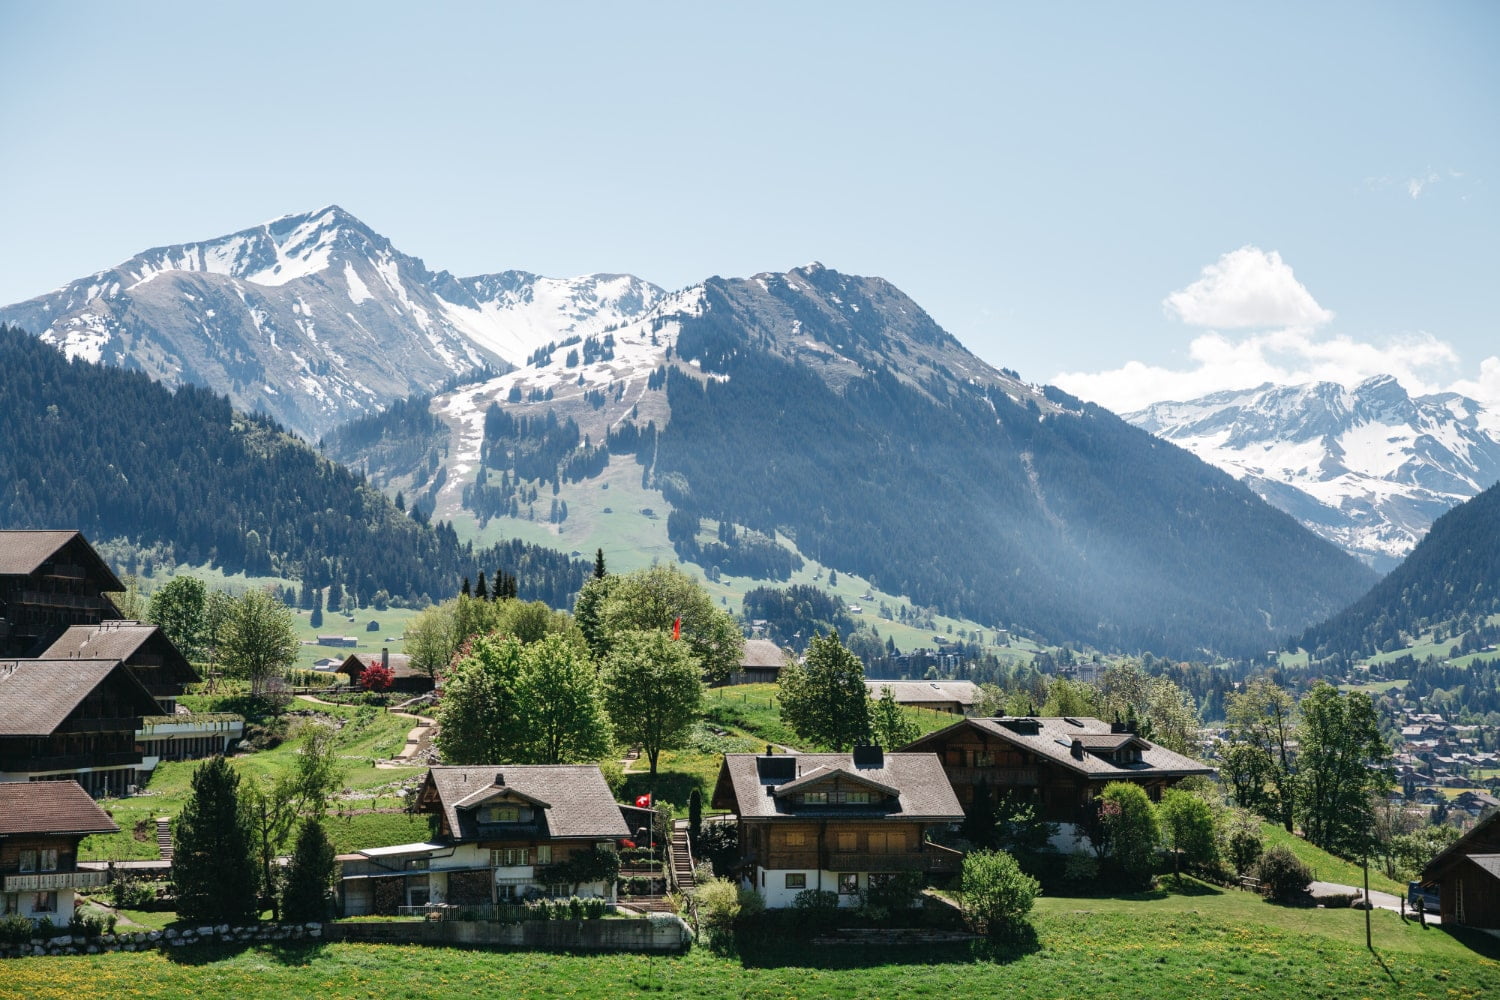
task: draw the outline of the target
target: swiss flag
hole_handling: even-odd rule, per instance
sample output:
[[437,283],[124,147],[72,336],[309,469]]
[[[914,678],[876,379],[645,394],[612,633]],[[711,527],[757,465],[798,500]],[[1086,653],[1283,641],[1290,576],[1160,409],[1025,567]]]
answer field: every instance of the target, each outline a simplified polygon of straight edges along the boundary
[[681,632],[681,619],[680,616],[674,619],[673,636],[673,640],[679,640]]
[[638,796],[635,800],[635,806],[642,808],[650,808],[651,804],[651,795],[648,793]]

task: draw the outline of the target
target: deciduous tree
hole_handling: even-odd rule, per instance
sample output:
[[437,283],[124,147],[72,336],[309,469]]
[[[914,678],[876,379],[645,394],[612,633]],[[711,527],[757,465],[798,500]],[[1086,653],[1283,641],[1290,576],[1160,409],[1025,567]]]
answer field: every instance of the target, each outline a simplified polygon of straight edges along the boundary
[[671,636],[680,621],[681,640],[689,647],[701,670],[710,680],[723,681],[737,668],[743,653],[743,635],[733,617],[718,607],[696,581],[675,565],[651,567],[622,576],[610,577],[609,597],[602,603],[601,616],[606,646],[612,645],[614,638],[626,631],[657,631]]
[[783,667],[779,679],[779,697],[783,719],[803,738],[836,750],[844,750],[869,741],[871,733],[869,703],[861,662],[843,646],[836,635],[813,636],[803,664],[790,663]]
[[1230,732],[1230,741],[1224,753],[1226,775],[1237,803],[1260,813],[1291,832],[1297,807],[1298,791],[1294,755],[1296,746],[1297,706],[1290,692],[1265,679],[1249,681],[1243,691],[1226,697],[1226,714]]
[[599,676],[576,632],[572,637],[552,633],[525,647],[518,682],[518,703],[527,735],[529,763],[552,764],[596,761],[608,753],[612,744]]
[[260,697],[270,679],[277,677],[294,663],[299,647],[293,613],[282,601],[263,590],[251,589],[236,600],[229,610],[221,646],[221,655],[226,668],[251,682],[251,695]]
[[476,764],[518,762],[525,754],[525,736],[518,690],[521,671],[522,643],[512,638],[495,635],[482,635],[472,641],[467,655],[458,660],[447,677],[437,717],[438,729],[435,741],[446,762],[452,764]]
[[656,776],[660,751],[683,745],[700,713],[703,690],[700,665],[686,642],[673,640],[668,632],[628,630],[614,634],[611,650],[604,663],[602,677],[607,710],[620,744],[641,746],[648,759],[651,776]]
[[1392,782],[1388,768],[1390,751],[1380,732],[1374,706],[1368,694],[1359,691],[1342,694],[1330,684],[1319,681],[1300,702],[1301,723],[1299,727],[1297,766],[1303,790],[1299,811],[1306,838],[1326,850],[1356,856],[1368,851],[1373,818],[1371,811],[1372,793],[1384,792]]
[[204,654],[204,609],[207,599],[207,588],[201,580],[191,576],[179,576],[168,582],[151,597],[148,613],[149,620],[160,627],[166,636],[188,660],[199,660]]
[[885,685],[879,699],[875,701],[870,709],[871,730],[876,744],[888,749],[896,749],[916,740],[920,734],[920,727],[907,717],[903,708],[896,700],[892,688]]

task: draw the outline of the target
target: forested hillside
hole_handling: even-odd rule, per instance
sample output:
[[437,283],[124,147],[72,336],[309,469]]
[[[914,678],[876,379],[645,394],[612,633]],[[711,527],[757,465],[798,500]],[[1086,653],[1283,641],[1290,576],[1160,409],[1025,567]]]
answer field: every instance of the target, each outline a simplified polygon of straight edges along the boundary
[[233,412],[226,397],[188,385],[172,391],[139,373],[67,359],[57,350],[15,328],[0,326],[0,413],[5,414],[5,432],[0,437],[0,528],[78,528],[97,543],[123,537],[134,545],[167,553],[169,561],[300,580],[319,588],[337,581],[366,605],[381,591],[398,600],[440,599],[456,592],[463,578],[502,569],[518,577],[520,596],[565,607],[582,583],[587,566],[552,550],[510,541],[479,552],[459,541],[450,524],[429,525],[408,515],[354,473],[326,459],[270,421]]
[[1319,657],[1335,654],[1357,656],[1400,647],[1404,634],[1416,634],[1437,623],[1454,622],[1454,644],[1460,644],[1466,631],[1483,625],[1484,616],[1500,612],[1500,483],[1441,516],[1404,562],[1359,600],[1327,622],[1309,629],[1301,638],[1301,645]]

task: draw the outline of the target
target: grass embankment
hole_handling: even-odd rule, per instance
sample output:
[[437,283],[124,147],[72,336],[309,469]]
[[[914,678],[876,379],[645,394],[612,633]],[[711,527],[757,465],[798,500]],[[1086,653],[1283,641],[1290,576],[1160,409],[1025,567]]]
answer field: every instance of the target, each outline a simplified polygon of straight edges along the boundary
[[[1311,869],[1316,880],[1362,887],[1364,876],[1363,868],[1358,864],[1332,855],[1278,825],[1262,823],[1262,836],[1266,848],[1280,843],[1290,848],[1297,857]],[[1372,890],[1405,895],[1407,886],[1389,878],[1373,866],[1369,872],[1369,885]]]
[[[777,684],[750,684],[710,689],[705,701],[705,715],[710,722],[728,728],[733,728],[759,741],[809,750],[827,749],[815,746],[802,739],[781,719]],[[905,707],[903,713],[907,719],[916,725],[922,735],[951,726],[962,718],[952,714],[928,709]]]
[[1364,914],[1348,910],[1288,909],[1266,903],[1255,895],[1189,883],[1188,894],[1160,892],[1127,898],[1040,898],[1033,914],[1034,939],[999,951],[974,946],[838,947],[813,944],[799,934],[746,944],[735,957],[700,947],[681,957],[478,952],[444,948],[343,944],[256,947],[238,951],[210,949],[18,960],[5,964],[4,991],[36,1000],[69,1000],[81,994],[150,998],[233,997],[245,1000],[302,996],[428,1000],[432,995],[615,998],[647,992],[676,997],[890,998],[988,995],[1000,990],[1015,998],[1198,1000],[1207,997],[1376,997],[1469,1000],[1500,989],[1500,949],[1488,936],[1458,938],[1438,929],[1423,930],[1386,911],[1373,912],[1375,952],[1364,949]]
[[[391,757],[401,750],[413,721],[406,716],[390,714],[368,706],[319,705],[297,697],[290,706],[290,711],[319,713],[342,721],[335,739],[336,751],[345,767],[344,793],[329,811],[328,831],[339,851],[419,840],[427,835],[426,819],[388,813],[369,813],[364,810],[400,808],[400,782],[425,772],[423,767],[375,768],[373,761]],[[192,774],[201,761],[163,762],[155,771],[145,794],[100,802],[121,828],[121,834],[89,836],[80,845],[80,860],[153,860],[157,858],[155,818],[176,816],[190,795]],[[246,780],[267,781],[292,769],[298,752],[295,740],[288,740],[274,748],[231,758],[231,763]],[[187,697],[180,699],[198,711],[225,710],[225,703],[212,699]]]

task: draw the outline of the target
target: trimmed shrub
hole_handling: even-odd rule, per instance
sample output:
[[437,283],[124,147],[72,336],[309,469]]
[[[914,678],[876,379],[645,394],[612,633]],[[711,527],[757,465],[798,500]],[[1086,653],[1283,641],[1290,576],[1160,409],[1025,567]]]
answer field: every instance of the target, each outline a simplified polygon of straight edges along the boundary
[[1252,871],[1264,851],[1264,844],[1259,832],[1248,829],[1241,828],[1233,831],[1228,837],[1228,847],[1229,859],[1237,874],[1244,875]]
[[1024,921],[1040,891],[1040,883],[1022,872],[1014,857],[1004,851],[977,851],[969,854],[964,858],[960,889],[960,902],[974,931],[998,937],[1013,933]]
[[1309,868],[1285,845],[1277,844],[1266,850],[1255,866],[1255,877],[1260,880],[1268,897],[1281,902],[1298,902],[1306,897],[1313,877]]
[[32,921],[15,913],[0,919],[0,944],[24,944],[30,941],[34,932]]

